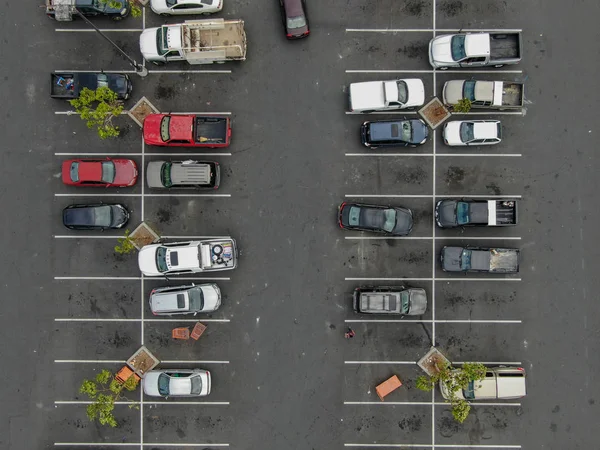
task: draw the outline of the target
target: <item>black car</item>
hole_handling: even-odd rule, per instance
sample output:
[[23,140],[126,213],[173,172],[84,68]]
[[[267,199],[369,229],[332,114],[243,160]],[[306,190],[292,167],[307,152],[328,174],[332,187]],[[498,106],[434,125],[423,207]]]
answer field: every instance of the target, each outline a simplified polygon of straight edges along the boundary
[[126,225],[129,219],[129,213],[123,205],[119,204],[93,204],[89,205],[73,205],[66,207],[63,211],[63,224],[68,228],[76,230],[93,230],[118,229]]
[[279,0],[280,4],[282,17],[287,39],[298,39],[307,37],[310,33],[305,0]]
[[[93,16],[102,15],[107,16],[114,20],[120,20],[128,16],[131,11],[131,5],[129,0],[109,0],[105,1],[95,0],[74,0],[74,7],[78,9],[84,16]],[[55,9],[59,7],[54,5],[55,1],[51,0],[47,2],[46,12],[49,18],[56,18],[60,20],[65,20],[65,18],[60,16],[65,13],[60,10],[58,14]],[[77,14],[72,7],[66,12],[71,17],[77,17]]]
[[413,215],[410,209],[401,207],[370,205],[343,202],[340,206],[338,220],[339,226],[343,229],[378,232],[383,233],[400,236],[408,235],[411,231],[413,226]]
[[363,145],[370,148],[376,148],[380,146],[387,146],[391,147],[398,146],[415,146],[424,144],[428,138],[429,130],[425,122],[420,119],[412,119],[408,120],[390,120],[386,121],[364,122],[361,127],[361,140]]
[[100,87],[106,87],[117,94],[118,99],[124,100],[130,97],[132,90],[132,83],[129,75],[117,73],[107,73],[99,72],[95,73],[85,72],[57,72],[51,74],[51,98],[68,99],[78,98],[82,90],[86,88],[94,91]]

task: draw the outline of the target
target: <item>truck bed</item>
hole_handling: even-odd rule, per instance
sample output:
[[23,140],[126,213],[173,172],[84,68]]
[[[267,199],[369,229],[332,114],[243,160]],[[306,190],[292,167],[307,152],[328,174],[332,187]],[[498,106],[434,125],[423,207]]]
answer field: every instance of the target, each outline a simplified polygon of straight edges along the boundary
[[[56,98],[77,98],[79,95],[79,91],[74,74],[60,73],[51,73],[51,97]],[[67,81],[72,80],[74,84],[72,89],[67,89]]]
[[211,52],[216,55],[219,55],[227,59],[236,60],[244,60],[246,55],[246,35],[244,29],[244,21],[237,20],[210,19],[212,20],[194,21],[186,21],[182,26],[182,33],[183,51],[186,53],[188,61],[192,62],[207,57],[206,52]]
[[504,226],[517,225],[517,202],[513,200],[498,200],[494,202],[495,208],[495,223],[490,220],[490,225]]
[[228,128],[229,119],[226,117],[206,117],[196,117],[195,122],[195,133],[194,138],[197,143],[209,145],[214,144],[224,144],[227,142],[228,132]]
[[516,83],[504,82],[502,92],[502,106],[515,107],[522,107],[524,103],[524,99],[523,95],[524,91],[524,87],[523,83]]
[[515,249],[489,249],[489,271],[497,273],[514,273],[519,271],[519,250]]
[[490,33],[490,60],[508,60],[512,59],[517,60],[521,58],[520,43],[520,33]]

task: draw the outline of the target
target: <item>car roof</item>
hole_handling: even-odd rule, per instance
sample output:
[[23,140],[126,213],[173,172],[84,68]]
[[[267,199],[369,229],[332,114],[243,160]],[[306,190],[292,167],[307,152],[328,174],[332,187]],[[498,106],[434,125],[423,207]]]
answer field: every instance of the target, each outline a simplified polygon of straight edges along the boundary
[[192,390],[192,385],[191,376],[186,377],[171,377],[169,381],[169,391],[170,395],[189,395]]
[[396,140],[402,140],[402,127],[404,123],[409,123],[409,120],[401,120],[397,121],[391,121],[371,122],[370,127],[370,133],[371,141]]
[[65,208],[63,216],[63,221],[65,225],[95,225],[93,210],[100,208],[111,208],[111,205],[100,205],[96,204],[98,205],[81,206],[74,208]]
[[102,177],[102,162],[98,161],[78,161],[78,173],[80,181],[101,181]]
[[182,270],[196,268],[200,266],[199,255],[199,250],[197,245],[192,245],[190,246],[184,246],[171,248],[167,247],[167,252],[166,259],[169,270]]
[[204,163],[173,162],[171,168],[171,180],[173,184],[210,184],[211,178],[211,165]]
[[304,14],[302,2],[302,0],[283,0],[286,13],[289,16],[299,16]]
[[475,139],[485,139],[498,137],[498,122],[478,122],[473,122],[473,127],[474,135]]

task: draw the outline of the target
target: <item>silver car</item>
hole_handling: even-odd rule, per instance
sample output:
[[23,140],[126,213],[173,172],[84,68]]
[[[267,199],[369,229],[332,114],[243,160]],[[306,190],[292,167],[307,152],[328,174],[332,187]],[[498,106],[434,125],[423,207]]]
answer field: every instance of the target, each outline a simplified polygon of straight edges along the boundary
[[412,316],[425,314],[427,306],[427,298],[425,290],[421,288],[409,288],[402,286],[381,286],[377,287],[359,287],[355,289],[353,296],[353,307],[355,312],[369,314],[411,315]]
[[209,371],[201,369],[166,369],[148,371],[143,379],[143,390],[146,395],[156,397],[187,397],[206,396],[210,394],[211,388],[211,375]]
[[171,315],[188,314],[207,313],[216,311],[221,306],[221,293],[218,285],[212,283],[197,285],[194,284],[174,287],[165,287],[153,289],[150,295],[150,308],[153,314],[158,315]]

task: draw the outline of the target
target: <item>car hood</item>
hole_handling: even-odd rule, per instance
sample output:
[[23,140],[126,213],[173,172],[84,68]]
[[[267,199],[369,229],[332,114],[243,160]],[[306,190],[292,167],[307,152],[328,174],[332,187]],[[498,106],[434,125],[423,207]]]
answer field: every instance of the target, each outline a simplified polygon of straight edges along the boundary
[[128,222],[129,218],[129,213],[125,207],[121,205],[111,205],[112,219],[111,228],[120,228],[124,226]]
[[113,184],[120,186],[131,186],[136,183],[138,172],[137,167],[134,161],[130,160],[122,159],[114,159],[113,162],[115,166],[115,178]]
[[141,54],[145,57],[158,57],[157,40],[157,34],[160,28],[146,28],[141,34],[139,39],[140,47]]
[[161,178],[162,167],[165,161],[154,161],[148,163],[146,170],[146,176],[147,184],[149,188],[164,188]]
[[463,97],[463,87],[466,80],[452,80],[445,83],[443,89],[443,100],[444,104],[449,105],[453,105],[458,103]]
[[443,135],[446,145],[464,145],[460,137],[460,131],[461,121],[451,121],[444,126]]
[[139,251],[138,256],[138,262],[139,268],[142,273],[147,276],[159,276],[162,274],[157,270],[156,259],[156,252],[159,245],[149,245],[144,247]]
[[145,394],[151,396],[161,396],[158,389],[158,379],[161,372],[155,371],[151,371],[146,373],[143,379],[143,389]]
[[449,271],[462,271],[460,265],[461,255],[464,248],[458,247],[444,247],[441,252],[442,266],[444,270]]
[[418,119],[412,119],[411,122],[412,131],[412,135],[411,144],[420,144],[428,138],[429,130],[427,126],[422,120]]
[[421,315],[425,313],[427,308],[427,298],[426,293],[424,289],[418,289],[414,288],[410,290],[410,304],[409,308],[408,315]]
[[214,311],[218,309],[221,303],[221,295],[220,290],[217,285],[212,284],[210,285],[205,285],[201,286],[202,291],[204,299],[204,303],[203,312],[209,312]]
[[403,81],[406,83],[408,91],[408,98],[404,108],[420,106],[424,104],[425,96],[425,92],[424,85],[421,79],[405,79],[401,81]]
[[149,145],[165,145],[161,138],[160,131],[160,125],[162,120],[165,115],[163,114],[150,114],[144,119],[143,128],[143,134],[144,142]]
[[446,227],[456,226],[456,215],[455,211],[457,202],[454,200],[444,200],[439,202],[436,206],[436,218],[439,225]]
[[159,14],[167,12],[169,12],[169,8],[167,6],[166,0],[151,0],[150,2],[150,6],[153,12]]
[[398,235],[405,235],[409,234],[412,229],[413,225],[413,218],[412,213],[408,210],[403,209],[399,208],[394,208],[396,211],[396,225],[393,231],[393,234]]
[[431,63],[435,66],[443,66],[446,64],[455,63],[452,57],[451,50],[451,43],[452,35],[444,35],[436,37],[432,40],[431,45]]

